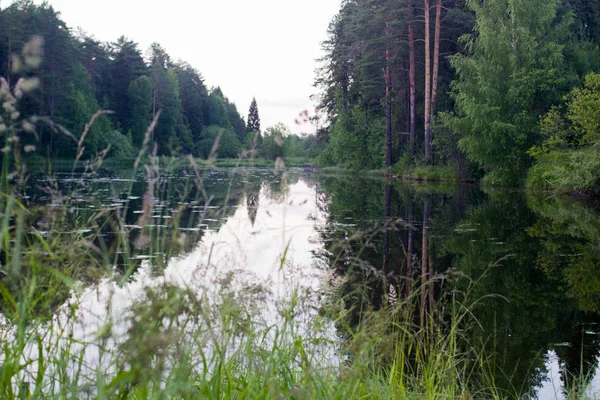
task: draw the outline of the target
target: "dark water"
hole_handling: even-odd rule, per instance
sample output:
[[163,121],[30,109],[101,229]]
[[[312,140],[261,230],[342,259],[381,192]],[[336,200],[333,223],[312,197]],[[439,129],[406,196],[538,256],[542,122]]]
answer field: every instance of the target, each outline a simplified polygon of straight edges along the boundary
[[[322,282],[324,273],[346,278],[345,290],[363,286],[363,297],[347,297],[348,309],[378,308],[392,296],[405,296],[414,286],[427,286],[419,302],[425,309],[442,300],[439,293],[450,291],[468,292],[475,321],[467,335],[470,342],[485,347],[498,386],[545,399],[563,398],[563,386],[572,387],[577,379],[586,378],[596,393],[600,387],[598,360],[600,349],[600,216],[595,205],[564,197],[531,194],[516,190],[482,189],[473,186],[415,185],[347,175],[310,174],[298,169],[276,177],[270,169],[203,173],[204,193],[189,185],[191,173],[184,170],[155,177],[155,184],[165,188],[153,201],[153,213],[150,223],[158,229],[166,229],[178,246],[153,246],[143,242],[138,224],[149,182],[142,174],[130,179],[125,172],[108,171],[100,178],[90,180],[81,195],[81,213],[112,206],[124,211],[129,239],[137,250],[131,254],[111,254],[116,265],[127,264],[143,269],[147,259],[159,257],[167,262],[167,272],[193,279],[186,271],[211,253],[211,262],[242,268],[250,279],[271,279],[285,248],[298,273],[298,279],[315,288]],[[32,202],[46,205],[52,198],[37,188],[42,181],[32,183]],[[109,254],[114,236],[106,231],[102,244]],[[69,186],[71,175],[58,175],[58,186]],[[170,226],[170,216],[182,209],[177,227]],[[350,324],[360,321],[360,311],[352,312]],[[362,304],[348,304],[353,299]]]
[[[600,221],[598,213],[593,205],[555,196],[527,194],[521,191],[492,189],[487,190],[466,186],[433,186],[390,184],[377,180],[320,177],[316,180],[327,195],[326,205],[331,223],[351,223],[356,225],[341,232],[333,229],[334,235],[348,235],[348,229],[367,231],[387,220],[392,228],[375,235],[359,257],[394,280],[410,279],[418,281],[445,274],[465,277],[444,283],[447,289],[469,291],[470,301],[482,301],[472,309],[477,322],[467,334],[472,343],[482,343],[493,361],[496,383],[501,388],[515,388],[521,393],[536,393],[540,399],[563,397],[561,386],[573,387],[575,378],[587,378],[597,393],[597,369],[600,350],[600,328],[598,314],[600,310]],[[372,278],[372,298],[375,303],[383,297],[385,289]],[[421,299],[422,305],[437,298],[438,283],[429,290],[434,294]]]

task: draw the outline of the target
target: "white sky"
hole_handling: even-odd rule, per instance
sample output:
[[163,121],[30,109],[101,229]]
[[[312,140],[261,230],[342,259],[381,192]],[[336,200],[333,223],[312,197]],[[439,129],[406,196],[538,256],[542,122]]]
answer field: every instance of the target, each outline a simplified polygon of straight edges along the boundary
[[187,61],[201,72],[208,87],[219,85],[227,97],[235,103],[241,115],[246,118],[252,97],[256,96],[263,130],[278,122],[286,123],[295,133],[313,131],[309,127],[295,126],[294,121],[299,112],[308,109],[312,115],[313,105],[308,97],[316,91],[313,87],[315,60],[321,56],[320,42],[324,40],[329,21],[339,10],[340,0],[169,0],[48,0],[71,28],[80,27],[100,41],[114,41],[122,34],[138,43],[144,52],[152,42],[159,42],[173,58]]

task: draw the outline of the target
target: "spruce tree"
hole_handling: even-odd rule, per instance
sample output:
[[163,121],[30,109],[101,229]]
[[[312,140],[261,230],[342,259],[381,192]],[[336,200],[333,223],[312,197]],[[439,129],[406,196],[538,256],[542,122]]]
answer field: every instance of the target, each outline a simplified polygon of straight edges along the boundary
[[261,131],[260,126],[260,120],[258,110],[257,103],[255,98],[253,98],[249,111],[247,125],[246,129],[248,133],[255,132],[260,135]]

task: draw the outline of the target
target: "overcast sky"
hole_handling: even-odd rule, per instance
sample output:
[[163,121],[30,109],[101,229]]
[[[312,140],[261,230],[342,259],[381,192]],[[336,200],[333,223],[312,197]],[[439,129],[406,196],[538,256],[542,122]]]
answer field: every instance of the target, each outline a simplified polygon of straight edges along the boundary
[[341,0],[168,0],[48,0],[62,15],[63,20],[72,28],[80,27],[100,41],[114,41],[122,34],[139,43],[144,52],[152,42],[159,42],[173,58],[186,60],[201,72],[208,87],[220,85],[226,96],[236,104],[241,115],[246,117],[252,97],[256,96],[263,129],[278,122],[283,122],[296,132],[308,130],[294,125],[296,115],[307,108],[312,112],[313,107],[309,97],[316,90],[312,87],[316,59],[321,55],[320,42],[324,40],[328,24],[339,8]]

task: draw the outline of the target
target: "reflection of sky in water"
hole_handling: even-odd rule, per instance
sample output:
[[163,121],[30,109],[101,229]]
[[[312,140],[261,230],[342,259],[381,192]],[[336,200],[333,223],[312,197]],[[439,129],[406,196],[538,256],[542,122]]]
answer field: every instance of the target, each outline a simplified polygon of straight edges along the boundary
[[[536,388],[537,396],[538,400],[566,400],[567,398],[563,390],[564,384],[564,379],[562,375],[564,369],[560,365],[560,359],[554,350],[549,350],[545,356],[545,367],[547,372],[546,377],[538,388]],[[584,391],[583,398],[592,400],[600,398],[599,391],[600,393],[600,366],[597,366],[594,372],[594,374]]]
[[[315,201],[315,189],[301,181],[291,186],[285,198],[274,200],[267,197],[265,188],[261,189],[257,218],[252,226],[245,200],[217,231],[209,230],[193,251],[170,261],[163,274],[156,276],[152,275],[149,263],[145,260],[131,282],[118,286],[110,280],[105,280],[95,287],[86,288],[71,301],[79,305],[73,332],[75,339],[92,342],[96,334],[110,315],[115,323],[111,330],[116,340],[109,342],[109,347],[113,347],[126,338],[128,326],[124,322],[129,315],[129,308],[134,301],[143,299],[146,287],[157,287],[169,283],[189,288],[213,298],[218,297],[219,281],[229,273],[233,273],[233,287],[243,291],[247,286],[262,287],[269,292],[260,317],[267,324],[277,324],[277,303],[290,299],[294,289],[307,290],[316,295],[307,299],[316,310],[318,303],[317,292],[326,279],[327,271],[313,256],[313,251],[321,247],[316,228],[324,222],[323,218],[315,218],[318,212]],[[98,352],[95,347],[87,347],[85,356],[86,364],[97,365]],[[65,312],[59,313],[55,320],[56,325],[68,325],[68,307],[62,307]],[[286,264],[281,268],[281,256],[286,253]],[[331,338],[335,337],[335,330],[330,327]],[[299,319],[311,318],[309,314]],[[31,348],[32,354],[37,350]]]

